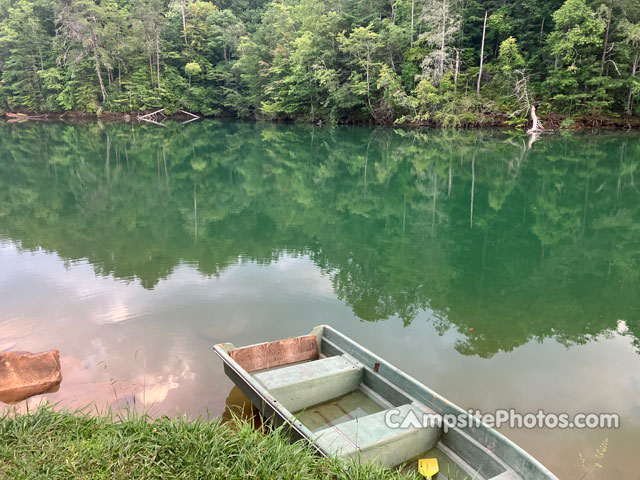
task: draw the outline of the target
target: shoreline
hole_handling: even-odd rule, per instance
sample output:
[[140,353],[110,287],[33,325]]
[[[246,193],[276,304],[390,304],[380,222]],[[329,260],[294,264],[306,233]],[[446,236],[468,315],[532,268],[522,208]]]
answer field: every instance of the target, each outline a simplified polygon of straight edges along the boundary
[[[301,119],[293,119],[275,120],[256,118],[242,118],[232,115],[224,115],[208,116],[196,113],[200,118],[194,119],[188,115],[178,112],[171,114],[167,114],[165,119],[174,120],[230,119],[253,122],[262,122],[278,124],[303,124],[357,126],[376,126],[418,128],[463,129],[478,129],[523,130],[528,129],[528,124],[519,127],[507,123],[510,119],[507,115],[493,116],[485,116],[481,121],[463,125],[453,128],[444,127],[436,122],[418,122],[386,123],[347,121],[333,123],[325,122],[312,122]],[[572,117],[557,114],[552,115],[540,115],[540,119],[546,132],[551,132],[559,130],[571,131],[594,130],[640,130],[640,117],[636,116],[625,117],[603,116],[583,116],[573,118],[571,125],[562,125]],[[24,118],[9,117],[7,112],[0,110],[0,118],[9,123],[23,123],[29,121],[66,121],[71,122],[94,121],[121,122],[128,123],[136,120],[145,122],[138,117],[152,112],[106,112],[96,113],[77,111],[32,113],[14,112]]]

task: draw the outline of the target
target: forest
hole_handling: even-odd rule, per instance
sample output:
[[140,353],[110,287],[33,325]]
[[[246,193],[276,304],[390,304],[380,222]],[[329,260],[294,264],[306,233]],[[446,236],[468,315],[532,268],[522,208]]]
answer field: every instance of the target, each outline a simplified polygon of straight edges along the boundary
[[449,127],[504,124],[526,126],[533,106],[545,120],[555,119],[557,126],[571,126],[582,119],[614,118],[622,125],[640,113],[640,2],[634,0],[226,0],[0,0],[0,112],[42,112],[133,113],[165,108],[168,114],[183,109],[208,116],[230,116],[263,120],[326,123],[431,124]]

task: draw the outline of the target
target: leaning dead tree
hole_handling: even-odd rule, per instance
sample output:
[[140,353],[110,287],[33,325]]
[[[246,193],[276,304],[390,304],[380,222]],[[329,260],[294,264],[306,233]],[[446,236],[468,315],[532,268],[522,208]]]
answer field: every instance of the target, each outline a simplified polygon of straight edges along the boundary
[[479,98],[480,95],[480,91],[484,60],[484,52],[486,32],[487,18],[488,14],[488,10],[486,10],[485,13],[483,27],[480,58],[480,64],[478,76],[477,81],[477,89],[476,93]]
[[529,91],[528,84],[529,76],[522,70],[515,70],[517,77],[514,86],[514,93],[518,101],[522,107],[511,115],[515,116],[522,113],[531,115],[532,126],[527,131],[528,134],[534,134],[542,132],[544,128],[536,113],[534,102]]
[[540,132],[544,130],[544,128],[541,122],[537,116],[535,106],[531,104],[530,109],[530,114],[532,121],[532,126],[528,131],[527,129],[527,133],[533,133]]

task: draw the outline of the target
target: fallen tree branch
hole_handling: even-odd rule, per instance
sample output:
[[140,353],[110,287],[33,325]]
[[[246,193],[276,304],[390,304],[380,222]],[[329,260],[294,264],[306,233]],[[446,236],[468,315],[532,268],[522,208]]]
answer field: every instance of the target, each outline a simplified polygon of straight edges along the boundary
[[200,118],[199,116],[194,114],[187,111],[181,110],[178,111],[182,113],[183,113],[194,118],[194,119],[198,119]]
[[138,120],[140,120],[158,125],[165,126],[162,122],[167,118],[163,113],[165,109],[163,108],[144,115],[138,115]]
[[192,117],[192,118],[181,123],[183,124],[183,125],[200,119],[201,117],[190,112],[185,111],[183,110],[179,110],[179,112]]

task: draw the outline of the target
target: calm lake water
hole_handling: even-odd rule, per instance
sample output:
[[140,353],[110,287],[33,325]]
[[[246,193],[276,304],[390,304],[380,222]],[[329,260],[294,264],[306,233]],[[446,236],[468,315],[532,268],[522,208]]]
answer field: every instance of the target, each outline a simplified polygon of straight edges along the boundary
[[563,478],[581,478],[580,452],[591,462],[601,441],[610,440],[602,468],[586,478],[640,479],[640,138],[639,134],[545,135],[529,147],[528,138],[513,134],[485,132],[412,131],[383,128],[338,128],[207,121],[187,125],[169,124],[166,128],[134,125],[17,124],[0,126],[0,350],[61,350],[64,380],[59,392],[46,397],[70,406],[133,402],[158,414],[221,414],[232,385],[210,347],[225,340],[241,345],[305,334],[315,325],[330,323],[462,407],[491,412],[499,408],[514,408],[520,412],[618,412],[622,427],[616,430],[501,430]]

